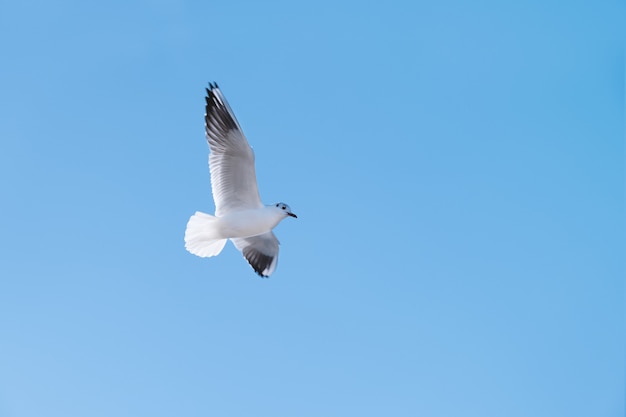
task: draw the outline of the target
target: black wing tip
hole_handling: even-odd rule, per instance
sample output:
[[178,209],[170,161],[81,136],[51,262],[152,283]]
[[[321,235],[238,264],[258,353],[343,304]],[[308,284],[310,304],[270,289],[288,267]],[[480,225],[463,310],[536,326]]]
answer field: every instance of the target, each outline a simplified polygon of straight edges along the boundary
[[270,267],[274,261],[274,257],[263,254],[259,252],[244,249],[243,254],[246,260],[256,273],[258,275],[263,278],[269,278],[269,276],[262,273]]
[[267,279],[269,278],[269,275],[267,275],[263,274],[263,271],[267,268],[263,266],[253,265],[251,262],[247,261],[254,270],[256,274],[262,278]]
[[208,88],[205,88],[206,93],[208,98],[214,94],[213,91],[216,89],[218,89],[217,84],[209,82],[209,84]]
[[210,82],[208,88],[205,88],[206,92],[205,103],[205,132],[216,140],[216,137],[223,136],[227,134],[229,130],[241,130],[235,117],[226,100],[218,89],[218,85],[214,82]]
[[206,98],[207,102],[215,95],[214,90],[219,89],[219,86],[214,82],[209,82],[209,84],[208,88],[205,88],[206,94]]

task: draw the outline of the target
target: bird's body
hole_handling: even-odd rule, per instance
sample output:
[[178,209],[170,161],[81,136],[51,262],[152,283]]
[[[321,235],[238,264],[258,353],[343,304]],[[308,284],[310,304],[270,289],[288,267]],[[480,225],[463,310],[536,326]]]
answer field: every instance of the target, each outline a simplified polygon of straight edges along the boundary
[[271,230],[286,216],[297,217],[286,204],[280,203],[264,206],[261,202],[257,187],[254,163],[254,155],[231,109],[216,84],[211,84],[207,90],[205,122],[206,134],[210,149],[209,163],[211,175],[211,181],[216,210],[215,216],[197,211],[189,220],[185,234],[185,249],[198,256],[205,257],[215,256],[220,253],[228,239],[232,240],[258,274],[265,277],[269,276],[276,268],[279,242]]
[[220,217],[214,217],[215,220],[212,225],[204,230],[206,238],[215,239],[242,238],[256,236],[271,230],[285,217],[282,211],[276,210],[275,206],[266,206],[261,209],[232,211],[227,213]]

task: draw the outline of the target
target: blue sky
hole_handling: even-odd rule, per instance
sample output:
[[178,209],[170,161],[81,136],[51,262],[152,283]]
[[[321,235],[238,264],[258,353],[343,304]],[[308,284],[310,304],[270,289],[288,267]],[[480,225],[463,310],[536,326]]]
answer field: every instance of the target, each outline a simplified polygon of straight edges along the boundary
[[[52,2],[0,2],[0,194],[0,415],[12,417],[241,416],[624,416],[625,320],[624,79],[623,2],[522,2],[237,2],[163,1]],[[286,201],[300,218],[281,223],[275,230],[282,244],[278,270],[268,281],[258,278],[230,243],[218,258],[200,259],[183,250],[184,224],[195,210],[213,212],[203,127],[204,86],[217,80],[256,151],[261,196],[266,203]]]

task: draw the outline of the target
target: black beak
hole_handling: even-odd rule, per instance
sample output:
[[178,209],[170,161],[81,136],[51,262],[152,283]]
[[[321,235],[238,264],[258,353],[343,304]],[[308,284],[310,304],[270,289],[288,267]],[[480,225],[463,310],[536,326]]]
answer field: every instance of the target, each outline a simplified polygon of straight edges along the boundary
[[289,213],[286,214],[290,216],[296,218],[297,218],[297,215],[294,214],[289,212]]

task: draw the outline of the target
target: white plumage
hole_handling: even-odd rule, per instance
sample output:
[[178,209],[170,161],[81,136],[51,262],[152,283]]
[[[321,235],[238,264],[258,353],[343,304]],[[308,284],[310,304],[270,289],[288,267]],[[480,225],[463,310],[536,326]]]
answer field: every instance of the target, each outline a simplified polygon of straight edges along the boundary
[[279,222],[288,216],[296,218],[287,204],[280,203],[264,206],[261,201],[257,185],[254,163],[254,154],[233,112],[216,84],[209,84],[206,98],[205,131],[210,150],[209,162],[213,195],[216,208],[215,216],[197,211],[189,220],[185,234],[185,246],[188,251],[200,257],[210,257],[218,255],[222,250],[227,240],[231,239],[257,273],[265,278],[273,273],[277,264],[279,242],[272,230]]

